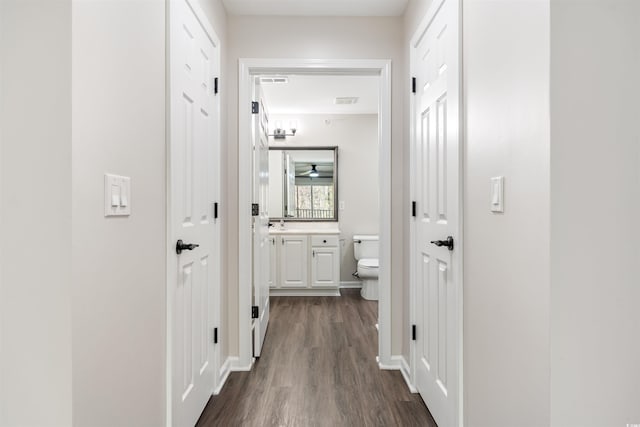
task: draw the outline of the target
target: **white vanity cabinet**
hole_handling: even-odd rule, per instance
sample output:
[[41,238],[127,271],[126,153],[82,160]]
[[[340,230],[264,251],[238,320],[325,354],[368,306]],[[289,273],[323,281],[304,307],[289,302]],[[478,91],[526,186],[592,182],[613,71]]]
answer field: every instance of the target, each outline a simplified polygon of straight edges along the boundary
[[325,236],[311,236],[311,250],[312,254],[311,263],[311,287],[339,287],[340,271],[340,264],[338,244],[338,236]]
[[269,236],[270,248],[270,266],[269,283],[269,287],[273,288],[277,286],[277,275],[278,271],[277,266],[277,248],[276,244],[277,238],[273,235]]
[[306,288],[308,285],[308,236],[304,235],[289,235],[285,236],[280,236],[281,244],[280,251],[279,264],[280,268],[279,272],[281,288]]
[[272,295],[287,295],[291,296],[304,295],[337,295],[340,281],[340,267],[339,232],[318,234],[317,233],[284,231],[276,231],[271,233],[271,265],[270,286]]

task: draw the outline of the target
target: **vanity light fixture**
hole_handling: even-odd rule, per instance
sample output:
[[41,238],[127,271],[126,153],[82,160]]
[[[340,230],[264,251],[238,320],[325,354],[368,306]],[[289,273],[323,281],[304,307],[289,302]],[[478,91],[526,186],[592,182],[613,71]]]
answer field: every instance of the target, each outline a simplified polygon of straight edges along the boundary
[[267,135],[277,139],[286,139],[287,136],[295,136],[298,129],[297,122],[298,121],[292,120],[289,123],[289,133],[284,128],[281,120],[276,120],[274,129],[273,134]]

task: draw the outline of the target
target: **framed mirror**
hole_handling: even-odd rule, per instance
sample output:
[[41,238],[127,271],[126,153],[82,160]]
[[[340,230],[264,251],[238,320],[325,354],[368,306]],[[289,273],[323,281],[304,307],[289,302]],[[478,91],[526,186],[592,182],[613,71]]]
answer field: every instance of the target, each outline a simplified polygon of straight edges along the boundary
[[269,147],[269,215],[271,220],[300,221],[338,221],[338,147]]

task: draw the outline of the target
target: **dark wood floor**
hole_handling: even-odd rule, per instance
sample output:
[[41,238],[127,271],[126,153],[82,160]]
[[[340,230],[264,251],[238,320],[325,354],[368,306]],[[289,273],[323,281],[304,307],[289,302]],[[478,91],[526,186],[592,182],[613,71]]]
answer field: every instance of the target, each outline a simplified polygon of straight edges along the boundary
[[297,427],[316,426],[437,426],[418,395],[409,392],[399,371],[380,371],[375,360],[377,352],[377,331],[375,327],[378,303],[362,300],[357,290],[345,290],[342,297],[271,297],[270,323],[262,354],[251,372],[235,372],[230,375],[221,393],[211,399],[198,422],[198,426],[293,426]]

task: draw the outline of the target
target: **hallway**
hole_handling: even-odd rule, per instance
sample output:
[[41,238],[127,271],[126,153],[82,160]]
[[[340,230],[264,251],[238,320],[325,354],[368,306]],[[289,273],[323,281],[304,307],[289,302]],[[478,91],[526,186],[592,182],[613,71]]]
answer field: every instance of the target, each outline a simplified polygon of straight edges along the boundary
[[357,290],[342,290],[343,297],[271,297],[271,320],[261,358],[256,361],[253,371],[232,373],[221,393],[211,399],[198,422],[198,426],[407,426],[436,426],[419,395],[410,393],[399,371],[379,371],[375,358],[377,347],[377,332],[375,326],[377,303],[363,300]]

